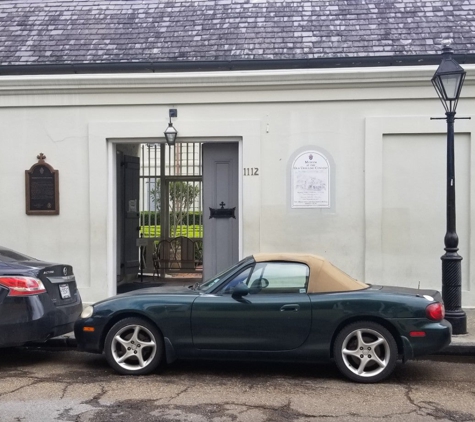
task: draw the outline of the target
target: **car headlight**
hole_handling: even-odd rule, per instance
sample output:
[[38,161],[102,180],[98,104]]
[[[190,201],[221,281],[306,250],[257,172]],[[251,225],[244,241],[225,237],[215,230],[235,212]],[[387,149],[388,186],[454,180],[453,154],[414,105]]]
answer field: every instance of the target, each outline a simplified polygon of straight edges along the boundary
[[81,315],[81,319],[82,317],[83,319],[91,317],[93,314],[94,310],[93,306],[88,306],[82,311]]

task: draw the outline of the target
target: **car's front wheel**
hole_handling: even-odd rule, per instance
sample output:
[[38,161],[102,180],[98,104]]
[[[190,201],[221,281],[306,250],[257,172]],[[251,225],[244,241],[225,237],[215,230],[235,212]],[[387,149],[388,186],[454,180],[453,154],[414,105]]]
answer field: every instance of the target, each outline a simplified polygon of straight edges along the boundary
[[381,381],[390,375],[395,368],[398,355],[397,345],[392,335],[386,328],[379,324],[369,321],[362,321],[347,325],[338,334],[335,340],[333,353],[336,364],[341,373],[352,380],[363,383],[372,383]]
[[163,340],[160,332],[152,323],[140,318],[133,317],[131,318],[126,318],[116,323],[109,331],[106,337],[105,342],[104,349],[107,361],[112,368],[121,374],[130,375],[142,375],[151,373],[156,369],[162,360],[164,353]]

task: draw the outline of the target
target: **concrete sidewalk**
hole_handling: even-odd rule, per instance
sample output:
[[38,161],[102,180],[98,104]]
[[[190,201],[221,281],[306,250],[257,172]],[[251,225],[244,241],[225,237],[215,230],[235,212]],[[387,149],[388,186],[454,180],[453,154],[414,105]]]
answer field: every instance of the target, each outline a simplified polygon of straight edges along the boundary
[[467,329],[468,333],[464,335],[453,335],[451,344],[446,348],[437,354],[454,355],[467,355],[475,356],[475,309],[463,309],[466,313],[467,317]]

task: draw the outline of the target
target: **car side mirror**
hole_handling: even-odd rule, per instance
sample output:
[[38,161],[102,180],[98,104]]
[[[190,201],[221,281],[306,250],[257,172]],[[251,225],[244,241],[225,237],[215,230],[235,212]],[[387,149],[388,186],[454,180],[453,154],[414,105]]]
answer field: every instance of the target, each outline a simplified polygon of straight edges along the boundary
[[242,283],[240,283],[236,285],[232,293],[232,296],[235,297],[241,297],[249,294],[249,288],[246,284]]

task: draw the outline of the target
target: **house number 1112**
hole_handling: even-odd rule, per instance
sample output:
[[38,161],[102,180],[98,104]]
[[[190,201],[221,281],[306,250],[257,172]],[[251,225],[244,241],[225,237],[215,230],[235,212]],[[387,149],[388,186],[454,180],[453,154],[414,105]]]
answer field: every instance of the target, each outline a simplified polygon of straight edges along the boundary
[[255,167],[256,168],[245,168],[243,169],[244,173],[244,176],[258,176],[259,174],[259,168]]

